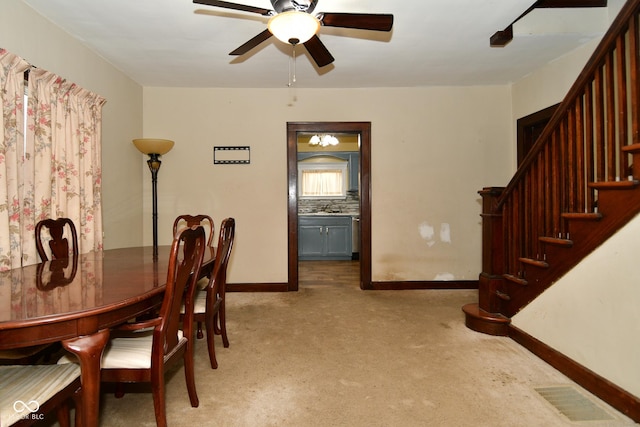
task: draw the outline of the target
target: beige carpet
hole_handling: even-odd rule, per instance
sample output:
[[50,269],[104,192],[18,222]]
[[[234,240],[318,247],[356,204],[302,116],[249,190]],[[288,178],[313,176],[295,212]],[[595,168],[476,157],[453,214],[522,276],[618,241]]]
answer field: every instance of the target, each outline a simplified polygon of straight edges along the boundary
[[[175,370],[168,380],[168,421],[170,426],[323,426],[576,426],[615,426],[635,424],[595,398],[589,397],[612,413],[611,421],[582,423],[570,422],[534,391],[535,386],[572,384],[567,378],[509,339],[480,334],[465,328],[461,306],[477,300],[477,292],[468,290],[362,291],[353,283],[329,282],[301,282],[301,291],[289,293],[231,293],[227,297],[228,327],[231,347],[224,349],[220,339],[216,342],[219,366],[218,370],[210,370],[204,341],[197,341],[196,379],[200,401],[200,408],[190,408],[182,368]],[[129,392],[122,400],[105,393],[102,403],[101,426],[155,426],[152,398],[148,391]]]

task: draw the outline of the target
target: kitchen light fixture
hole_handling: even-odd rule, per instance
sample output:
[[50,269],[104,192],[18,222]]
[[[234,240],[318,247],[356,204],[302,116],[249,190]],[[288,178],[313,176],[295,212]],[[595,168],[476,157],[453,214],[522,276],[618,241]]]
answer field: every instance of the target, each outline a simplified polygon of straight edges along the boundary
[[158,256],[157,227],[157,175],[161,165],[160,156],[170,151],[174,145],[174,141],[164,139],[142,138],[131,141],[140,152],[149,156],[147,163],[151,172],[152,178],[152,197],[153,209],[152,213],[153,227],[153,256],[156,260]]
[[311,137],[309,141],[309,145],[316,146],[326,147],[330,145],[334,146],[339,144],[339,140],[335,136],[327,134],[321,135],[316,134]]
[[318,32],[320,27],[320,21],[314,16],[308,13],[294,10],[280,13],[270,18],[268,25],[268,29],[275,37],[284,42],[290,44],[295,45],[306,42]]

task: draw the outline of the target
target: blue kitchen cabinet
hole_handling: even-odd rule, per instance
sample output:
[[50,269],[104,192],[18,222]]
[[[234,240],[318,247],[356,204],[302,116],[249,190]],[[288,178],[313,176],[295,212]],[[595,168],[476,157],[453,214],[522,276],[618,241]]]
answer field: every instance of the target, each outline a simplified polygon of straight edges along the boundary
[[310,215],[310,216],[299,216],[298,235],[299,239],[298,248],[298,256],[299,260],[352,260],[352,220],[350,216],[320,216]]

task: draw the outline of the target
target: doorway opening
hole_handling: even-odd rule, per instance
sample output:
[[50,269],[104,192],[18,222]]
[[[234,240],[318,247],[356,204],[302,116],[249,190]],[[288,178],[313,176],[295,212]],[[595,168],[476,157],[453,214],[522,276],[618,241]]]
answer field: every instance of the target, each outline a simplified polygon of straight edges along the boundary
[[518,119],[516,124],[517,128],[517,166],[519,167],[550,120],[557,108],[561,104],[556,104],[542,110]]
[[358,190],[359,236],[357,240],[361,289],[372,289],[371,278],[371,209],[370,205],[371,191],[370,139],[371,127],[371,122],[288,122],[287,127],[288,211],[288,290],[297,292],[299,284],[299,202],[298,157],[298,143],[301,137],[312,134],[346,134],[357,135],[360,143],[357,168],[359,177]]

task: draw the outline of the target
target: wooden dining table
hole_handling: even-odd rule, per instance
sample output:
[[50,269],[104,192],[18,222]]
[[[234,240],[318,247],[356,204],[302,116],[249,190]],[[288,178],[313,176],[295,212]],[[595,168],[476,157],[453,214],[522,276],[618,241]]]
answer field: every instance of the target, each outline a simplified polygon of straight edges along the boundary
[[[100,364],[102,353],[109,337],[109,329],[161,305],[167,276],[170,246],[159,246],[158,257],[154,259],[152,247],[137,247],[96,251],[82,254],[75,260],[53,260],[0,273],[0,350],[12,349],[48,343],[62,342],[63,347],[77,356],[80,362],[82,390],[82,424],[89,427],[98,427],[100,386]],[[216,248],[208,248],[199,277],[209,276],[213,267]]]

